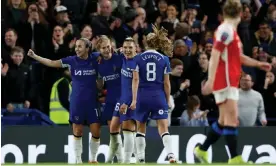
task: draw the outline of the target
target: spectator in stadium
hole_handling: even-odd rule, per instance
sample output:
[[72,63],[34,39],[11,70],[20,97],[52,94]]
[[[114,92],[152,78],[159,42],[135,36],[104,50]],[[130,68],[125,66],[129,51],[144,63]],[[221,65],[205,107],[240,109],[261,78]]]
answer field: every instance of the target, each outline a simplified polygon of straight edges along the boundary
[[175,28],[175,40],[182,39],[184,41],[188,48],[188,51],[190,51],[192,47],[193,42],[189,36],[191,32],[191,26],[190,28],[189,24],[181,22],[180,24],[179,22]]
[[2,44],[1,48],[2,46],[1,53],[2,53],[1,57],[3,61],[3,62],[1,63],[6,64],[4,63],[11,64],[11,60],[10,55],[12,48],[14,48],[16,46],[18,37],[17,32],[13,29],[7,29],[5,33],[5,40],[4,44]]
[[187,75],[191,66],[192,61],[191,56],[189,56],[188,48],[184,41],[181,39],[179,39],[174,42],[174,48],[173,57],[178,59],[182,61],[184,65],[185,68],[183,69],[182,78],[187,78]]
[[276,39],[274,34],[271,30],[271,28],[267,21],[263,21],[259,26],[259,29],[256,33],[255,31],[254,37],[252,43],[253,41],[253,47],[257,47],[262,48],[264,52],[272,56],[276,56],[276,46],[275,48],[276,43]]
[[121,21],[120,19],[113,16],[112,15],[112,2],[109,0],[101,0],[99,3],[100,10],[100,14],[95,16],[93,15],[90,16],[90,24],[93,30],[94,36],[102,35],[113,36],[113,30],[121,26]]
[[[64,32],[62,27],[60,26],[55,26],[53,31],[52,42],[48,50],[49,54],[46,57],[52,60],[58,60],[74,54],[70,50],[68,41],[64,41]],[[64,73],[64,69],[55,68],[51,68],[45,67],[44,79],[43,86],[43,93],[42,91],[44,104],[44,110],[48,115],[49,109],[49,105],[50,93],[52,86],[58,79],[62,78]]]
[[246,55],[251,55],[251,51],[252,47],[251,46],[252,42],[251,19],[252,15],[250,7],[248,4],[243,4],[243,10],[241,20],[241,22],[238,27],[238,33],[241,39],[243,46],[243,50]]
[[167,15],[166,13],[167,17],[162,21],[164,22],[168,22],[173,24],[173,27],[177,27],[175,26],[179,23],[179,19],[177,18],[179,13],[177,6],[173,5],[169,5],[167,9],[167,13],[166,11]]
[[201,96],[201,85],[202,81],[207,79],[208,75],[208,71],[209,59],[206,53],[204,53],[204,52],[200,54],[198,58],[198,63],[196,63],[193,67],[193,74],[191,76],[191,81],[190,94],[199,96],[200,94]]
[[50,24],[54,21],[54,15],[53,11],[54,12],[51,7],[48,3],[47,0],[38,0],[37,3],[38,8],[39,18],[41,21],[41,23],[48,26]]
[[255,126],[257,121],[261,122],[262,126],[266,126],[267,123],[265,111],[263,98],[261,94],[258,92],[252,89],[252,87],[254,83],[251,76],[248,74],[243,74],[240,80],[239,98],[238,103],[239,116],[238,114],[239,122],[239,126]]
[[7,18],[4,18],[4,19],[6,22],[8,28],[16,28],[16,27],[20,22],[24,20],[24,17],[26,6],[25,0],[8,0],[7,5],[8,8],[6,12],[7,12],[6,15]]
[[[275,78],[275,74],[272,72],[267,72],[266,75],[265,81],[263,89],[263,93],[264,103],[266,111],[266,113],[267,117],[272,118],[276,118],[276,110],[275,112],[276,104],[276,89]],[[274,121],[270,123],[268,122],[269,127],[270,126],[274,126],[276,125],[276,121]]]
[[41,55],[46,56],[47,54],[47,50],[46,45],[49,41],[48,37],[49,33],[48,32],[48,28],[44,25],[42,23],[40,19],[38,11],[38,7],[34,4],[30,4],[27,9],[28,14],[28,18],[25,22],[18,25],[18,41],[19,45],[23,47],[25,51],[26,50],[31,49],[35,50]]
[[183,62],[180,60],[175,58],[171,60],[171,73],[170,77],[171,89],[171,95],[173,96],[175,107],[173,111],[172,110],[171,121],[171,125],[175,126],[179,125],[179,123],[178,119],[182,114],[183,110],[187,109],[186,108],[186,103],[188,95],[188,89],[190,85],[190,84],[189,80],[182,81],[181,76],[183,72],[183,67],[184,69]]
[[183,126],[197,127],[204,126],[209,126],[207,118],[207,115],[209,111],[203,111],[199,110],[200,105],[200,101],[198,97],[196,96],[190,96],[188,97],[187,108],[183,113],[180,119],[180,125]]
[[135,9],[131,9],[129,10],[128,10],[126,14],[124,23],[123,23],[118,27],[114,28],[114,35],[113,33],[114,38],[116,41],[117,47],[121,47],[123,43],[125,38],[130,37],[131,37],[137,42],[139,42],[139,35],[141,32],[141,35],[144,28],[144,26],[143,17],[139,16]]
[[32,95],[31,96],[32,90],[32,80],[30,76],[30,71],[29,67],[25,64],[23,64],[24,52],[23,48],[19,47],[14,47],[11,51],[11,55],[12,63],[9,67],[5,77],[6,85],[5,85],[7,101],[8,104],[6,106],[7,110],[11,112],[15,110],[13,109],[29,108],[31,103],[30,103]]
[[274,9],[270,14],[269,12],[268,18],[268,22],[270,26],[271,27],[274,34],[276,33],[276,9]]
[[[56,81],[53,85],[51,90],[50,101],[50,109],[49,116],[52,121],[56,124],[69,124],[69,113],[70,97],[72,90],[72,86],[70,83],[71,81],[70,72],[67,70],[62,78]],[[58,114],[55,113],[59,112],[58,113]],[[62,111],[62,115],[61,113]]]
[[211,56],[211,52],[213,47],[213,40],[214,39],[210,38],[208,39],[207,39],[204,49],[205,52],[208,56],[209,58]]
[[65,40],[69,40],[70,41],[75,38],[79,37],[79,30],[77,25],[72,23],[70,19],[68,14],[68,10],[67,7],[60,5],[55,8],[55,25],[58,25],[62,27],[63,28]]
[[81,37],[83,38],[87,38],[88,40],[92,40],[93,34],[93,33],[92,29],[90,25],[84,25],[81,31]]

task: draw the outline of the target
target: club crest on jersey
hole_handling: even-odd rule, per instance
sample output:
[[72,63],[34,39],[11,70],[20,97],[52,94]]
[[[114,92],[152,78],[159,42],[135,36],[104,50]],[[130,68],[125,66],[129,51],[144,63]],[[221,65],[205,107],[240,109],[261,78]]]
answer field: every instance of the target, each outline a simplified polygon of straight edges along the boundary
[[229,35],[228,33],[224,32],[223,32],[221,36],[221,41],[224,42],[228,39]]
[[164,114],[164,110],[161,109],[157,112],[161,115],[163,115]]

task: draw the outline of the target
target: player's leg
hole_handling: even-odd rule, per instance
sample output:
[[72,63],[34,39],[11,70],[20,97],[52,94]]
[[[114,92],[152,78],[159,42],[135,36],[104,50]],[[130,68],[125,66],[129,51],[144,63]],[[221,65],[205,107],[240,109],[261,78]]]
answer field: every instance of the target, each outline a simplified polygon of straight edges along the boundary
[[229,163],[234,164],[238,164],[245,163],[240,155],[238,155],[237,148],[237,144],[238,128],[237,130],[238,124],[238,111],[237,100],[228,99],[226,103],[227,109],[225,112],[224,123],[223,135],[224,135],[226,143],[229,149],[230,154],[231,156],[229,160]]
[[[109,118],[105,120],[107,120],[110,122],[109,125],[110,136],[109,151],[107,162],[110,163],[112,162],[115,155],[116,154],[118,162],[120,163],[123,161],[122,156],[123,158],[122,149],[122,139],[120,133],[120,122],[118,109],[120,105],[120,103],[115,104],[111,104],[107,103],[107,104],[104,111],[105,113],[104,117],[105,116]],[[107,115],[108,114],[110,115]]]
[[112,162],[115,155],[116,154],[118,162],[118,163],[122,163],[123,162],[122,145],[122,139],[120,133],[120,120],[118,116],[113,116],[112,121],[111,119],[110,130],[110,137],[109,154],[107,160],[108,163],[110,163]]
[[146,130],[146,123],[149,117],[150,112],[149,108],[147,104],[148,100],[145,98],[138,98],[137,106],[135,112],[135,116],[137,131],[135,140],[137,157],[136,157],[140,163],[145,163],[145,156],[146,142],[145,138]]
[[[123,121],[122,126],[123,133],[124,137],[124,162],[122,163],[129,164],[131,162],[131,158],[133,153],[134,153],[135,145],[136,128],[136,124],[134,120],[125,120],[127,121]],[[131,111],[133,110],[128,110]]]
[[218,141],[221,136],[223,131],[224,123],[225,112],[227,108],[226,101],[228,97],[228,91],[226,90],[227,91],[218,92],[214,92],[214,96],[219,109],[219,117],[218,121],[214,122],[211,127],[207,134],[207,136],[205,140],[202,145],[196,146],[194,153],[198,160],[200,160],[201,163],[208,163],[208,155],[207,151],[210,146]]
[[83,127],[83,125],[81,124],[74,124],[74,122],[72,126],[73,128],[73,133],[74,137],[73,144],[75,155],[76,163],[79,164],[77,163],[82,163],[82,156],[81,158],[83,150],[82,143]]
[[82,163],[82,155],[83,149],[82,140],[83,130],[84,114],[85,113],[84,110],[80,110],[75,106],[78,106],[74,103],[73,102],[70,106],[70,121],[69,119],[70,124],[72,124],[74,138],[73,143],[73,149],[75,153],[76,164],[77,163]]
[[100,123],[92,123],[89,125],[90,131],[92,135],[90,139],[89,146],[91,154],[90,158],[90,162],[93,163],[97,163],[97,157],[96,155],[98,151],[100,144]]
[[146,130],[146,122],[144,122],[136,121],[137,129],[136,137],[135,139],[137,155],[138,162],[143,163],[145,163],[145,156],[146,142],[145,138]]

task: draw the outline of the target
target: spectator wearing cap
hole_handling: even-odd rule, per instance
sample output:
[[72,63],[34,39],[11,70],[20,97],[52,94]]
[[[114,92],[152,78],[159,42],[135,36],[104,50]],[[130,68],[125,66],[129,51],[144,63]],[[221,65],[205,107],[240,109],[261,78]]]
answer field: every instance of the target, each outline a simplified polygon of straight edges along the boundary
[[95,16],[93,15],[90,16],[90,24],[93,30],[94,36],[105,35],[109,36],[113,36],[113,32],[115,28],[119,28],[121,25],[121,20],[113,16],[112,15],[112,2],[109,0],[102,0],[99,2],[100,14]]
[[66,6],[61,5],[56,7],[55,8],[55,18],[56,24],[54,25],[59,25],[63,28],[65,36],[65,40],[71,41],[72,40],[79,37],[79,33],[80,33],[77,25],[73,24],[70,19],[68,14],[68,10]]

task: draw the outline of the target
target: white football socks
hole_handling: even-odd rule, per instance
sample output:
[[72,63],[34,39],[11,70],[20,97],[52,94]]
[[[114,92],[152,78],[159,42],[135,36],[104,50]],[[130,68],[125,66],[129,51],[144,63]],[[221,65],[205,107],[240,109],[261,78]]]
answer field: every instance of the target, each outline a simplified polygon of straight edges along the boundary
[[132,155],[134,151],[134,132],[128,131],[123,131],[124,139],[124,162],[122,163],[126,164],[130,164]]
[[139,162],[144,163],[145,161],[145,150],[146,146],[145,135],[146,134],[137,132],[136,137],[136,143],[137,153],[137,157],[139,161]]
[[113,133],[115,134],[110,134],[110,139],[109,152],[107,160],[107,163],[112,163],[113,159],[115,155],[116,154],[118,162],[118,163],[122,163],[122,156],[123,158],[122,149],[122,142],[121,135],[118,133]]
[[74,137],[73,143],[73,147],[74,149],[76,162],[77,164],[82,163],[82,153],[83,149],[82,144],[82,137]]
[[163,143],[165,149],[168,154],[168,158],[170,159],[171,158],[175,158],[173,153],[172,146],[171,137],[169,133],[170,132],[166,132],[161,135],[161,136]]
[[90,140],[90,141],[89,145],[91,154],[90,159],[91,162],[95,162],[97,161],[97,157],[96,155],[98,151],[100,144],[100,138],[98,138],[92,137]]

